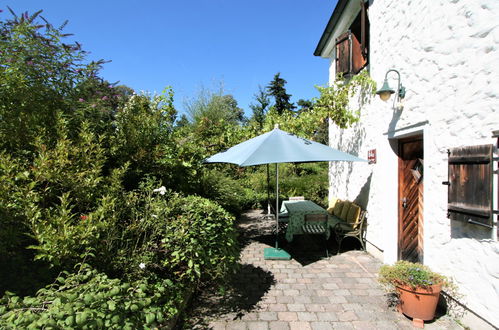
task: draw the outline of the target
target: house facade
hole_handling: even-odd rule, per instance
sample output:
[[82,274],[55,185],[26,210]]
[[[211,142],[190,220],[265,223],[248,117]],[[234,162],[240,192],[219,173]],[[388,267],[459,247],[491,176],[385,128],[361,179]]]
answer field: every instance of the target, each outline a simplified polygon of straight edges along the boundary
[[[474,329],[499,328],[499,279],[498,206],[499,86],[499,0],[442,0],[420,1],[370,0],[338,0],[337,5],[313,54],[330,60],[329,75],[331,84],[339,73],[348,77],[366,69],[381,90],[385,77],[391,89],[391,98],[385,102],[376,96],[360,107],[360,122],[347,129],[340,129],[331,122],[329,130],[329,146],[370,160],[370,164],[352,163],[331,163],[329,196],[354,201],[367,210],[366,250],[388,264],[401,259],[422,262],[436,271],[454,278],[463,297],[458,301],[466,307],[462,322]],[[359,105],[352,98],[352,109]]]

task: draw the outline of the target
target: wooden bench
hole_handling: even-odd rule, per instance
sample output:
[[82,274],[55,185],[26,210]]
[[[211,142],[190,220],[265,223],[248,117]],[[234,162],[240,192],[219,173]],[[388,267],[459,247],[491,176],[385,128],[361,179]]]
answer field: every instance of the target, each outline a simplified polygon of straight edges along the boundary
[[328,211],[330,219],[328,221],[338,243],[338,254],[340,251],[342,241],[348,237],[352,237],[358,240],[361,244],[363,250],[365,250],[365,237],[367,224],[366,220],[366,211],[364,210],[358,205],[350,201],[344,201],[336,198],[331,201]]

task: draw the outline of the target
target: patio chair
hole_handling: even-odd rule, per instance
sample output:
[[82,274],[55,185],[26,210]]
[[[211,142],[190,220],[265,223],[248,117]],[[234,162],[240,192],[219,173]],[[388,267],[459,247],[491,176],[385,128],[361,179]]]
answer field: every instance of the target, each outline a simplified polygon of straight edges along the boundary
[[328,253],[327,242],[327,230],[329,230],[328,223],[328,214],[307,214],[305,216],[304,223],[302,227],[302,230],[305,235],[321,235],[324,237],[325,243],[326,257],[329,257]]
[[361,246],[364,251],[366,250],[365,244],[366,226],[367,228],[366,214],[367,212],[362,210],[359,216],[357,221],[353,223],[343,222],[339,222],[335,225],[334,230],[335,237],[338,243],[338,253],[340,253],[342,241],[346,238],[351,237],[357,239],[361,244]]

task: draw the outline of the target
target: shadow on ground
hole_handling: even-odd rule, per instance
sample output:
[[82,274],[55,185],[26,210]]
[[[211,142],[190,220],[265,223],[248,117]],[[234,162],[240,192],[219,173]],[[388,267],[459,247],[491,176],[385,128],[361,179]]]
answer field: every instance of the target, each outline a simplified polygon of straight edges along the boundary
[[[211,287],[204,288],[193,297],[191,306],[174,329],[208,329],[210,320],[224,316],[225,319],[237,320],[249,312],[257,308],[258,304],[276,281],[272,273],[251,264],[240,264],[240,268],[229,281],[224,292],[218,292],[217,288]],[[271,247],[275,247],[276,238],[274,221],[265,217],[265,212],[255,211],[246,214],[238,221],[239,241],[241,250],[253,242],[258,242]],[[283,232],[278,235],[278,245],[290,254],[292,258],[304,266],[314,263],[326,257],[326,243],[322,237],[297,235],[291,244],[284,239]],[[335,255],[339,249],[333,235],[327,242],[329,256]],[[355,239],[350,242],[346,239],[341,247],[343,252],[360,248],[360,244],[355,245]],[[264,252],[262,247],[262,257]]]
[[275,282],[273,275],[259,267],[248,264],[240,265],[239,270],[235,273],[226,287],[224,292],[217,291],[216,288],[210,287],[205,288],[198,293],[193,299],[193,303],[189,309],[191,311],[196,310],[195,315],[183,315],[183,320],[178,323],[175,329],[207,329],[209,320],[222,316],[228,316],[233,320],[239,319],[245,314],[255,309],[257,304],[268,291]]
[[[327,242],[321,237],[316,236],[296,235],[293,242],[287,242],[284,237],[285,228],[281,228],[278,238],[278,247],[283,249],[290,254],[292,258],[304,266],[314,263],[326,257],[326,245],[330,257],[338,253],[338,245],[333,234]],[[242,249],[253,241],[256,241],[274,248],[276,244],[276,231],[275,220],[266,218],[264,210],[260,212],[255,212],[250,216],[244,217],[239,221],[240,234],[239,241]],[[361,249],[360,243],[354,239],[347,238],[343,241],[340,253]]]
[[[328,255],[330,257],[338,254],[338,245],[333,236],[326,242],[322,237],[316,236],[297,235],[292,242],[288,242],[284,239],[280,239],[279,242],[280,246],[290,254],[292,259],[296,260],[298,262],[303,266],[305,266],[326,258],[326,246]],[[348,251],[362,249],[359,243],[354,240],[345,239],[342,244],[340,254]]]

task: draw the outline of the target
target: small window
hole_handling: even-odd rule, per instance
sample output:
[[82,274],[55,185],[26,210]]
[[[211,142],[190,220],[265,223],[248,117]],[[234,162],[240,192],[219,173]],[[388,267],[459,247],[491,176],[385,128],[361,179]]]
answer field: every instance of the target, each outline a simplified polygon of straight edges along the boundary
[[353,75],[361,71],[368,63],[368,54],[369,34],[369,22],[367,14],[367,5],[362,1],[361,9],[354,21],[349,27],[348,31],[339,36],[336,40],[336,74]]
[[449,150],[448,167],[448,181],[444,183],[448,185],[448,217],[453,220],[463,221],[468,223],[482,226],[492,228],[493,215],[492,208],[493,188],[492,184],[493,170],[493,145],[484,145],[454,148]]

